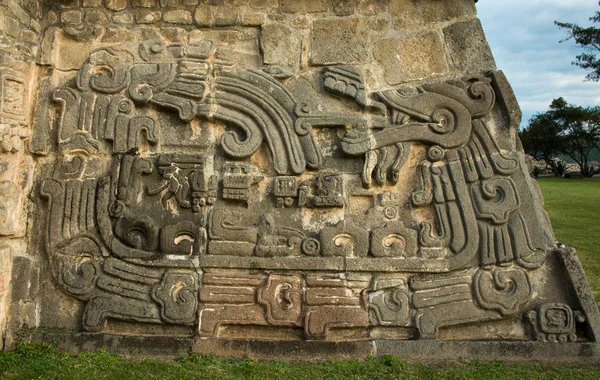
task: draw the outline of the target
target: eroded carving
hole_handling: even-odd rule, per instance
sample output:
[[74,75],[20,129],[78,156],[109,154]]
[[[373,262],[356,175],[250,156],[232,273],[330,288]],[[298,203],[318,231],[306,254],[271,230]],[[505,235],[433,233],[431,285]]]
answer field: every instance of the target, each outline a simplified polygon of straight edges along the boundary
[[[536,197],[527,186],[523,160],[502,142],[497,123],[502,75],[476,76],[369,93],[358,67],[325,67],[322,72],[322,95],[312,88],[290,84],[292,77],[267,70],[244,70],[220,59],[211,41],[182,45],[151,41],[101,48],[93,52],[73,80],[51,92],[56,108],[57,168],[40,182],[39,193],[47,202],[48,216],[46,246],[57,284],[84,304],[83,329],[101,332],[108,319],[197,326],[200,336],[221,337],[240,330],[252,337],[256,327],[274,334],[290,334],[303,339],[334,339],[339,330],[367,337],[370,328],[419,330],[420,338],[436,338],[442,328],[468,323],[482,323],[517,315],[536,298],[530,274],[545,264],[545,251],[555,243],[532,209]],[[529,316],[539,334],[555,334],[557,340],[573,335],[572,324],[559,325],[561,315],[576,319],[568,307],[552,306]],[[20,95],[0,105],[2,112],[19,109]],[[340,104],[333,112],[319,98],[323,95]],[[17,81],[3,86],[17,89]]]
[[540,305],[537,310],[532,310],[527,313],[527,318],[533,330],[533,335],[535,339],[545,342],[558,343],[576,342],[578,339],[576,331],[576,324],[584,323],[586,319],[580,311],[573,311],[567,304],[552,303]]

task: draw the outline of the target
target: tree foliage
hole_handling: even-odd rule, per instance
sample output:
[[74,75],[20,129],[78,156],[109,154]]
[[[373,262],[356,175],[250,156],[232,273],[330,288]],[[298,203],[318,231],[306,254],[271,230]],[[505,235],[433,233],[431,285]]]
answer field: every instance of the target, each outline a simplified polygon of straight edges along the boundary
[[[596,56],[600,51],[600,28],[593,26],[585,27],[575,24],[555,21],[555,24],[559,27],[567,30],[567,37],[562,42],[572,39],[585,51],[581,54],[577,55],[573,64],[589,71],[586,77],[587,80],[596,81],[600,81],[600,60]],[[594,24],[600,22],[600,11],[597,11],[590,19]]]
[[587,177],[597,174],[600,170],[589,162],[590,153],[597,148],[600,141],[600,107],[584,107],[568,104],[566,100],[561,97],[552,101],[548,111],[535,114],[529,121],[528,126],[519,133],[525,152],[540,160],[545,160],[558,175],[558,170],[555,159],[561,154],[569,156],[580,168],[582,174]]

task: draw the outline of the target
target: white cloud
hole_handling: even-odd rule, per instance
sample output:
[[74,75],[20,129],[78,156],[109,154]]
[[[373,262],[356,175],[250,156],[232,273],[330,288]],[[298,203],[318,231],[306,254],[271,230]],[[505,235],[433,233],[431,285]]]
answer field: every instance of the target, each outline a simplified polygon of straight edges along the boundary
[[553,25],[555,20],[586,25],[590,24],[589,18],[600,8],[596,0],[506,0],[500,1],[484,0],[478,2],[478,13],[498,67],[505,72],[514,90],[524,114],[522,126],[534,113],[546,111],[552,99],[562,96],[570,103],[585,106],[600,105],[600,82],[585,82],[586,71],[570,64],[581,51],[572,41],[558,42],[566,37],[566,32]]

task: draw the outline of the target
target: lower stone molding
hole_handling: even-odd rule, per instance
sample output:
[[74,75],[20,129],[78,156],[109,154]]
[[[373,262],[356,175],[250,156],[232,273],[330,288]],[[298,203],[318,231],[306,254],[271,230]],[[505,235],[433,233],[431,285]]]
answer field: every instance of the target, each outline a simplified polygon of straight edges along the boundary
[[198,338],[186,337],[144,336],[127,336],[96,333],[62,332],[43,332],[33,331],[25,340],[30,343],[53,343],[58,350],[75,354],[83,352],[103,351],[129,356],[173,358],[191,353],[233,357],[251,357],[263,360],[290,360],[294,361],[363,358],[370,356],[394,355],[404,360],[429,363],[449,362],[478,360],[487,361],[497,360],[522,363],[537,362],[557,364],[562,363],[600,363],[600,345],[594,342],[550,343],[531,341],[514,342],[498,341],[444,341],[422,340],[395,341],[391,340],[375,340],[348,342],[314,341],[287,341]]

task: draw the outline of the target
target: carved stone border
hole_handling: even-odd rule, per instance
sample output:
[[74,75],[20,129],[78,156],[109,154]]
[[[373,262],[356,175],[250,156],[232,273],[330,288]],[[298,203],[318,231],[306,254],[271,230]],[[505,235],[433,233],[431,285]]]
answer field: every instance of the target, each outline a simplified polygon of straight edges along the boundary
[[558,343],[535,341],[469,341],[463,340],[449,341],[427,340],[370,340],[347,342],[317,341],[286,341],[185,337],[145,336],[125,336],[97,333],[61,332],[33,332],[28,336],[30,342],[53,342],[59,350],[75,353],[85,351],[96,351],[100,349],[121,354],[128,354],[133,351],[145,356],[175,357],[190,352],[223,356],[246,357],[274,360],[300,360],[365,358],[370,355],[395,355],[405,360],[429,362],[472,360],[501,360],[510,362],[583,363],[600,362],[600,346],[598,339],[600,332],[600,314],[591,290],[583,274],[583,269],[574,249],[570,248],[558,248],[554,252],[568,279],[572,284],[589,327],[588,333],[594,341],[584,342]]

